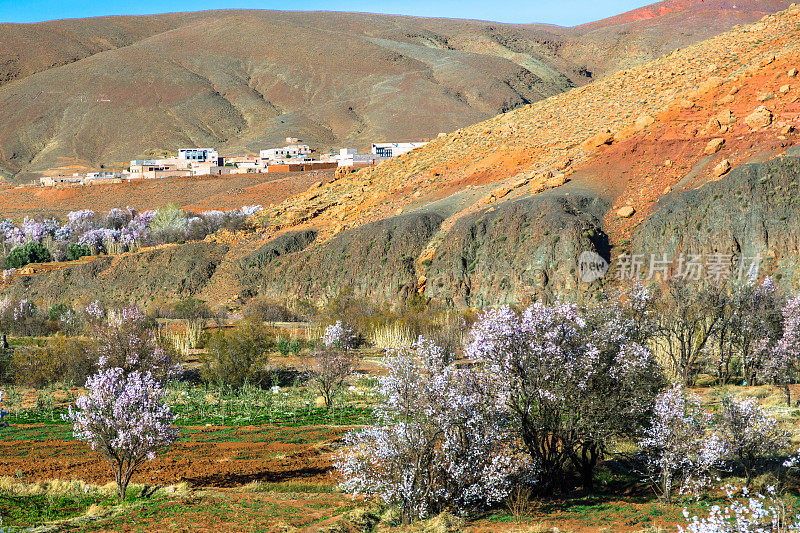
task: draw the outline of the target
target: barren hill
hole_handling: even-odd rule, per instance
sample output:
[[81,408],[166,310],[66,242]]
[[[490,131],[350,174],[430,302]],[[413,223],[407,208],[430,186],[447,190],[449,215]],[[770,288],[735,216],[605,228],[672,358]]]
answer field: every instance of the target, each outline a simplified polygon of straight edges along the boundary
[[582,60],[595,77],[632,67],[657,58],[669,52],[709,38],[729,30],[736,25],[751,23],[766,15],[788,8],[791,2],[784,0],[666,0],[606,19],[572,28],[573,35],[560,54],[568,60]]
[[[636,67],[507,112],[433,140],[426,146],[378,166],[322,183],[265,210],[254,233],[211,237],[208,245],[220,250],[208,275],[192,285],[192,293],[213,303],[236,304],[257,294],[294,303],[299,299],[322,303],[346,290],[379,301],[400,302],[418,294],[456,307],[476,307],[529,300],[595,287],[576,278],[576,257],[583,251],[594,251],[612,262],[623,252],[650,254],[724,254],[732,267],[744,255],[763,257],[762,270],[794,289],[800,288],[800,242],[794,229],[800,221],[800,136],[800,8],[795,7]],[[125,272],[113,261],[96,263],[98,271],[79,272],[90,286],[95,278],[109,284],[109,293],[125,295],[136,254],[127,257]],[[18,280],[7,292],[56,299],[70,271]]]
[[[594,250],[609,258],[634,246],[644,253],[655,243],[674,253],[706,247],[706,252],[757,252],[771,261],[763,267],[785,276],[795,271],[799,250],[795,238],[784,235],[772,225],[794,219],[794,190],[778,204],[771,196],[756,192],[742,204],[742,192],[754,178],[780,190],[797,181],[798,167],[792,177],[768,169],[784,164],[771,162],[758,171],[736,169],[738,164],[759,163],[781,156],[795,143],[800,111],[800,39],[800,9],[795,8],[645,64],[458,131],[398,159],[309,191],[267,213],[267,233],[311,226],[320,232],[313,246],[270,264],[261,290],[274,297],[302,294],[324,300],[348,284],[346,276],[378,282],[384,268],[356,257],[340,258],[338,269],[318,269],[315,274],[293,275],[299,268],[329,254],[336,240],[372,239],[374,223],[430,213],[440,217],[436,230],[409,249],[405,283],[397,296],[416,290],[459,306],[478,306],[523,300],[544,292],[557,293],[576,288],[575,259],[581,250]],[[729,179],[740,192],[719,215],[709,206],[693,228],[681,218],[661,219],[688,204],[712,205],[724,196],[725,184],[710,189],[705,183]],[[616,214],[625,205],[633,208],[633,216]],[[686,199],[697,188],[703,198]],[[397,263],[385,268],[396,276]],[[729,209],[740,213],[741,221],[730,215]],[[762,225],[769,238],[757,233]]]
[[123,166],[128,159],[184,145],[212,145],[227,150],[254,150],[282,142],[285,136],[297,136],[323,149],[345,145],[365,148],[372,141],[430,138],[584,84],[604,74],[656,57],[667,51],[761,16],[761,11],[779,9],[786,1],[747,2],[721,16],[688,8],[632,22],[627,18],[571,29],[540,25],[509,25],[488,22],[359,14],[258,11],[219,11],[134,17],[118,17],[0,25],[0,175],[18,182],[29,180],[45,170]]

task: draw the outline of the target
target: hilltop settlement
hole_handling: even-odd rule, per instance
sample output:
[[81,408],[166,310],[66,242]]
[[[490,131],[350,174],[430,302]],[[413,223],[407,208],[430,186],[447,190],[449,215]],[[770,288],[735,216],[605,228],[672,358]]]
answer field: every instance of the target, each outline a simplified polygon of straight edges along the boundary
[[424,146],[428,142],[395,142],[373,143],[369,154],[360,154],[355,148],[342,148],[337,152],[333,151],[314,157],[315,150],[306,144],[302,144],[298,138],[287,137],[285,147],[260,150],[258,155],[236,155],[222,156],[215,148],[179,148],[176,156],[153,159],[131,159],[129,167],[119,171],[103,170],[67,175],[60,173],[39,178],[39,185],[46,187],[95,185],[137,180],[173,177],[218,176],[234,174],[299,172],[334,169],[341,167],[356,169],[372,166]]

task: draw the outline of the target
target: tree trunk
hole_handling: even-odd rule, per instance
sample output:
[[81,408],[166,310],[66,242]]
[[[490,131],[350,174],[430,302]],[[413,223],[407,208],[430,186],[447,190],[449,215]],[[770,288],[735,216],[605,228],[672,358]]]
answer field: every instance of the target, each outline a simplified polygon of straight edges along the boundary
[[595,468],[600,454],[596,445],[588,443],[584,443],[581,447],[581,453],[579,457],[577,453],[572,452],[570,457],[573,464],[579,473],[584,491],[588,494],[594,493],[593,474]]
[[581,480],[585,494],[594,494],[593,475],[593,469],[590,467],[583,467],[580,472]]
[[662,493],[661,498],[665,503],[670,504],[671,502],[672,480],[672,473],[664,471],[666,472],[662,472]]
[[118,465],[118,469],[115,475],[118,486],[118,495],[120,503],[123,503],[128,485],[136,467],[136,462],[130,459],[127,461],[123,461]]

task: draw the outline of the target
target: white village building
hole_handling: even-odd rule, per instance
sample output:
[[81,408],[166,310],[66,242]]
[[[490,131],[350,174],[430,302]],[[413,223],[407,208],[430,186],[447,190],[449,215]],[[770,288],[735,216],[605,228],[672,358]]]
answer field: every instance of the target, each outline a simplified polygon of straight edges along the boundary
[[216,164],[219,157],[217,150],[210,148],[185,148],[183,149],[179,149],[178,154],[178,160],[185,166],[189,166],[190,163],[202,163],[211,162]]
[[303,144],[294,144],[279,148],[268,149],[259,151],[262,164],[277,164],[285,162],[303,162],[311,160],[310,156],[312,152],[311,148],[307,145]]
[[396,157],[400,155],[427,144],[427,142],[402,142],[400,143],[373,143],[371,151],[375,155],[386,158]]

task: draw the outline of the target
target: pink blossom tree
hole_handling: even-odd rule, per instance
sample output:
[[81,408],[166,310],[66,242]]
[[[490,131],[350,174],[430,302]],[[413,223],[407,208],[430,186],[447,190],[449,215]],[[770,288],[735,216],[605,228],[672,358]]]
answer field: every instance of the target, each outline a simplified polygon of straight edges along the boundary
[[719,431],[727,450],[735,457],[744,470],[746,478],[746,486],[749,487],[757,461],[762,457],[780,452],[789,442],[789,433],[779,427],[777,420],[765,414],[756,400],[752,398],[739,400],[729,396],[725,396],[722,401],[722,406]]
[[507,494],[514,478],[532,474],[531,463],[515,452],[514,440],[503,414],[491,401],[493,385],[487,375],[449,365],[444,351],[421,338],[411,349],[399,350],[389,355],[386,360],[388,375],[381,379],[380,389],[382,401],[376,411],[378,423],[347,435],[345,448],[336,456],[336,469],[343,480],[341,488],[350,493],[375,496],[400,507],[404,522],[429,516],[448,508],[463,513],[477,510],[503,499]]
[[99,367],[118,367],[129,373],[134,371],[149,372],[157,379],[165,380],[172,376],[179,370],[172,347],[167,343],[160,342],[155,330],[154,323],[135,306],[131,306],[118,309],[105,310],[96,302],[87,306],[85,312],[93,335],[98,341],[97,347],[98,363]]
[[544,491],[549,493],[564,487],[568,465],[572,464],[580,475],[585,491],[592,492],[594,468],[605,454],[611,441],[618,438],[635,438],[642,432],[663,381],[660,369],[653,355],[640,341],[643,335],[638,323],[639,315],[646,307],[638,296],[632,298],[628,309],[609,303],[588,312],[572,304],[532,305],[519,316],[507,307],[483,313],[471,331],[471,341],[465,349],[466,356],[482,363],[498,385],[496,401],[512,414],[521,440],[540,471]]
[[791,392],[789,386],[796,377],[800,368],[800,294],[789,301],[783,309],[783,334],[773,346],[769,336],[765,336],[758,343],[755,350],[763,354],[763,367],[761,373],[762,378],[783,389],[786,396],[787,406],[791,406]]
[[763,353],[756,349],[758,340],[765,338],[770,346],[781,336],[782,309],[782,297],[772,279],[767,277],[760,283],[748,283],[736,288],[729,300],[728,312],[718,334],[718,351],[720,355],[719,374],[724,385],[730,375],[730,363],[733,356],[737,354],[740,358],[744,380],[746,384],[754,385],[759,372],[763,367]]
[[706,481],[709,469],[720,460],[725,453],[724,442],[715,436],[708,436],[707,432],[710,416],[702,410],[697,397],[686,393],[681,385],[676,385],[661,393],[656,400],[651,423],[640,443],[645,463],[645,474],[659,497],[669,504],[675,489],[682,493],[692,488],[692,482]]
[[104,368],[87,380],[88,394],[77,398],[75,410],[71,406],[66,418],[72,421],[75,438],[88,442],[93,449],[97,450],[112,463],[117,484],[119,500],[123,500],[132,475],[144,461],[154,459],[156,452],[176,441],[178,430],[172,425],[174,417],[165,402],[166,391],[162,383],[149,373],[136,371],[129,373],[118,367]]

